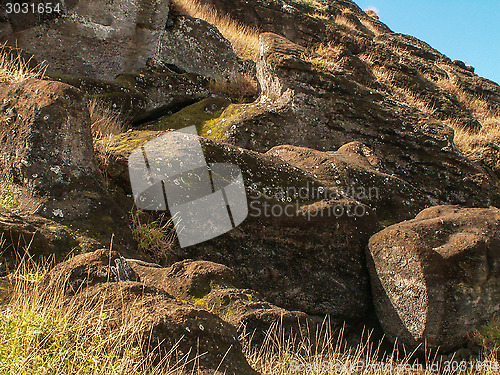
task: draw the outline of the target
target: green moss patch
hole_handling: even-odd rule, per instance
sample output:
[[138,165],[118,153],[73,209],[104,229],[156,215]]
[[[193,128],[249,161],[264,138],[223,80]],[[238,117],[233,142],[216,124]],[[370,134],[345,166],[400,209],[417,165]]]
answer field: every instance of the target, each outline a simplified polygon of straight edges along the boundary
[[142,146],[146,142],[155,138],[161,134],[161,132],[155,131],[132,131],[123,133],[113,137],[111,144],[109,147],[110,151],[115,154],[120,154],[128,156],[137,148]]
[[151,128],[155,130],[167,130],[171,129],[175,130],[190,126],[196,126],[197,130],[200,135],[204,135],[203,130],[211,120],[218,118],[231,103],[228,99],[217,97],[210,97],[188,106],[177,112],[172,115],[163,118]]

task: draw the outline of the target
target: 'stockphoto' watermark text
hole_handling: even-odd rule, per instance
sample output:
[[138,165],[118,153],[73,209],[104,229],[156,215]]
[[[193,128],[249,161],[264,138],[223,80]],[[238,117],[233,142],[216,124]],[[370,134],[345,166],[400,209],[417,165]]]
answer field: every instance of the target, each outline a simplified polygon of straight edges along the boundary
[[[366,200],[377,200],[379,196],[379,189],[376,187],[352,186],[341,188],[327,188],[323,186],[318,186],[308,183],[303,186],[272,187],[264,186],[258,183],[254,183],[249,186],[248,200],[249,198],[249,217],[287,217],[292,218],[300,215],[309,220],[318,217],[362,217],[368,214],[367,207],[359,202]],[[307,202],[317,202],[323,201],[334,202],[330,204],[320,205],[306,211],[300,209]],[[352,202],[339,201],[346,198],[350,198]]]

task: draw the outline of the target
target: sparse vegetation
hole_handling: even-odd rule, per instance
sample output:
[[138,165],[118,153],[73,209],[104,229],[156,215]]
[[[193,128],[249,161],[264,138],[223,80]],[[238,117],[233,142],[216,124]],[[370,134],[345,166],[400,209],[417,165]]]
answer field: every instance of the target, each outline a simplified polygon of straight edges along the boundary
[[347,30],[354,30],[358,27],[357,26],[348,16],[348,12],[347,14],[341,13],[335,17],[335,23],[338,25],[346,26]]
[[259,31],[255,29],[240,23],[232,19],[228,16],[219,14],[212,6],[202,3],[196,0],[174,0],[173,3],[178,11],[193,17],[202,19],[216,26],[224,37],[230,41],[236,54],[241,58],[257,60],[260,47],[259,42]]
[[482,346],[485,350],[491,356],[497,356],[500,348],[500,320],[497,318],[484,325],[477,330],[471,334],[471,340],[477,344]]
[[333,71],[341,69],[338,62],[341,57],[342,49],[342,45],[328,45],[320,44],[314,49],[314,53],[309,56],[305,56],[304,58],[311,63],[321,69],[324,69],[329,71]]
[[124,125],[120,113],[112,110],[99,103],[98,101],[92,99],[87,102],[91,120],[91,128],[94,141],[101,140],[107,137],[119,134],[124,131]]
[[156,259],[162,259],[169,258],[170,252],[175,238],[175,233],[172,218],[166,219],[164,217],[154,220],[149,219],[142,211],[136,210],[131,213],[131,227],[135,240],[137,241],[139,250],[145,251],[150,254]]
[[44,76],[46,66],[40,64],[34,67],[30,66],[31,59],[26,60],[21,54],[19,50],[8,47],[5,44],[0,47],[0,82],[6,81],[11,82],[20,82],[30,78],[40,78]]
[[[500,115],[497,110],[493,109],[485,98],[470,94],[458,84],[457,78],[453,76],[446,78],[442,77],[435,81],[436,85],[443,90],[453,95],[465,110],[472,114],[475,119],[481,124],[482,128],[476,131],[466,128],[460,122],[460,118],[455,118],[451,117],[443,121],[455,130],[454,142],[460,151],[476,159],[481,159],[486,153],[493,152],[500,155]],[[385,85],[397,99],[419,110],[429,116],[434,116],[437,110],[435,107],[430,104],[428,99],[420,96],[408,87],[400,87],[395,81],[394,73],[382,67],[378,67],[372,66],[372,72],[379,82]],[[489,165],[496,170],[500,170],[500,163],[498,157],[495,165]],[[373,58],[368,54],[365,59],[370,62]]]
[[4,187],[0,194],[0,206],[6,209],[11,210],[19,206],[20,202],[16,197],[12,189],[12,180],[8,180],[6,184],[2,184],[4,185]]
[[[99,305],[86,308],[68,303],[62,293],[48,294],[38,287],[38,281],[47,269],[35,268],[35,270],[22,266],[11,277],[13,288],[9,302],[0,306],[0,374],[130,374],[176,374],[185,364],[175,362],[173,355],[175,348],[161,359],[156,361],[152,355],[145,355],[142,350],[141,329],[140,322],[131,322],[124,316],[122,322],[111,322],[110,314],[103,310],[104,300]],[[121,329],[112,334],[106,329],[112,323],[118,323]]]
[[328,7],[324,4],[319,1],[315,0],[294,0],[294,3],[303,6],[310,8],[313,11],[325,11]]
[[[458,100],[463,107],[473,115],[482,126],[480,130],[475,131],[464,128],[458,121],[460,119],[451,119],[446,123],[455,129],[455,143],[462,152],[476,158],[481,158],[483,153],[491,149],[498,154],[500,150],[500,115],[497,110],[493,109],[484,98],[468,93],[465,89],[461,87],[456,77],[452,76],[448,78],[441,78],[436,82],[438,86],[450,93]],[[499,171],[500,162],[497,160],[496,166],[491,166]]]
[[372,7],[368,7],[367,9],[364,9],[365,13],[371,17],[377,20],[379,19],[378,13],[377,9],[376,9]]
[[[47,266],[26,267],[23,263],[11,277],[13,287],[9,301],[0,306],[0,374],[142,374],[199,374],[196,362],[187,362],[184,355],[179,355],[175,346],[161,357],[143,349],[144,338],[140,321],[129,321],[124,315],[121,322],[110,322],[111,316],[105,308],[105,297],[97,305],[89,302],[87,306],[67,302],[61,288],[49,293],[40,286],[39,282],[48,270]],[[265,375],[288,375],[300,373],[314,375],[335,373],[365,375],[399,375],[413,373],[428,375],[437,373],[424,368],[432,363],[439,363],[442,369],[445,363],[436,356],[429,353],[420,363],[415,361],[414,351],[404,353],[397,350],[385,355],[368,333],[364,333],[359,344],[353,347],[347,346],[342,329],[336,332],[327,318],[311,340],[309,333],[289,336],[285,335],[281,322],[275,322],[267,332],[262,345],[252,345],[252,332],[243,331],[240,338],[247,360],[254,369]],[[480,330],[477,334],[495,346],[499,341],[499,322],[494,322]],[[447,373],[467,375],[478,372],[456,370]],[[487,356],[478,358],[477,361],[494,360],[493,351]],[[117,331],[108,331],[110,325],[122,327]],[[481,372],[485,375],[498,373],[492,370]]]
[[91,123],[91,128],[97,164],[100,167],[101,173],[106,183],[108,183],[107,167],[108,167],[110,159],[112,153],[111,150],[114,145],[113,137],[124,131],[124,124],[120,114],[119,113],[108,108],[96,101],[91,99],[87,103],[90,115]]
[[216,81],[214,80],[210,81],[210,88],[211,92],[219,93],[223,93],[229,96],[229,97],[233,103],[242,103],[246,102],[253,101],[258,93],[257,82],[248,75],[240,75],[239,77],[233,80],[229,81]]

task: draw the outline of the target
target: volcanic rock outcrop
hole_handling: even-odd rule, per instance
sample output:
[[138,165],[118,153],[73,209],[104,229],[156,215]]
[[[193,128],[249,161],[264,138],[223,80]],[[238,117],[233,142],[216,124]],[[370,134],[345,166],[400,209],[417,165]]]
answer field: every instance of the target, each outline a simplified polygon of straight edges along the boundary
[[461,208],[454,206],[436,206],[423,211],[414,219],[391,226],[373,236],[370,240],[368,253],[374,302],[378,317],[386,333],[392,340],[401,339],[403,343],[415,347],[420,344],[432,347],[440,347],[445,351],[458,348],[466,341],[469,333],[475,328],[486,323],[495,316],[500,307],[499,273],[500,269],[500,209]]

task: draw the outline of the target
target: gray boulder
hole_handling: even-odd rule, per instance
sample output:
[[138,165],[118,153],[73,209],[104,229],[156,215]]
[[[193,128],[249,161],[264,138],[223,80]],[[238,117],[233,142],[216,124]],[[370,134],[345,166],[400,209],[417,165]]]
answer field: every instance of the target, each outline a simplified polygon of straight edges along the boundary
[[173,20],[173,24],[165,30],[161,37],[158,50],[155,61],[161,65],[173,65],[189,73],[195,73],[214,80],[223,81],[230,79],[235,79],[238,75],[238,70],[239,66],[237,57],[233,50],[229,41],[225,39],[216,27],[203,20],[194,18],[187,16],[178,16]]
[[89,111],[83,95],[79,90],[64,83],[31,78],[20,82],[0,82],[0,188],[8,196],[9,206],[21,215],[31,215],[36,214],[70,227],[76,237],[83,236],[101,243],[101,246],[108,246],[114,232],[113,248],[117,247],[125,251],[130,250],[134,245],[130,229],[123,224],[126,213],[115,204],[106,188],[101,174],[96,165],[91,132]]
[[477,208],[460,208],[456,206],[437,206],[423,211],[412,220],[391,226],[371,237],[369,244],[368,258],[375,308],[386,335],[391,339],[412,347],[425,343],[432,348],[440,347],[445,351],[456,349],[465,343],[469,332],[492,319],[500,310],[500,210],[496,208],[485,209]]
[[[7,33],[2,39],[10,45],[15,45],[32,54],[40,61],[46,60],[49,66],[47,72],[69,74],[102,79],[112,79],[120,73],[127,71],[133,71],[145,66],[148,59],[154,56],[169,13],[169,1],[152,0],[148,1],[134,0],[129,1],[121,0],[97,1],[81,0],[73,8],[65,9],[63,14],[59,17],[43,23],[33,21],[33,27],[17,29],[13,27],[13,33]],[[15,20],[9,20],[11,27]]]

